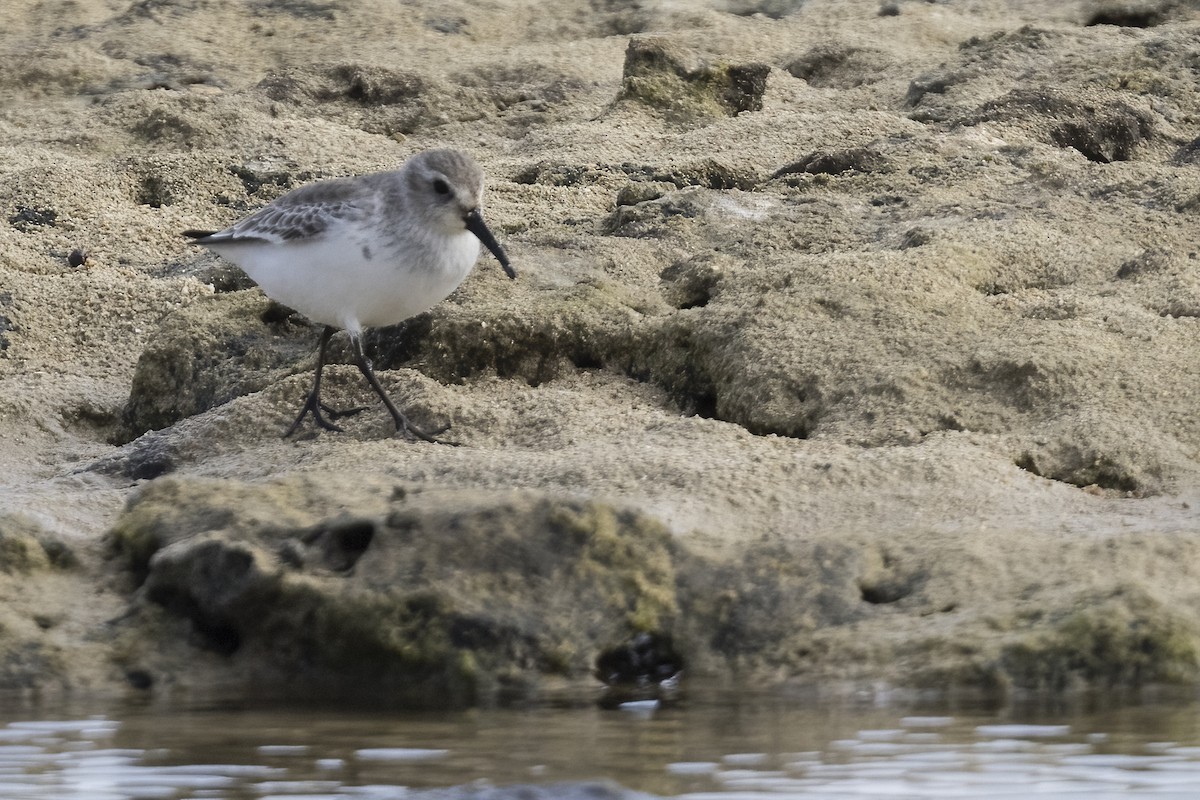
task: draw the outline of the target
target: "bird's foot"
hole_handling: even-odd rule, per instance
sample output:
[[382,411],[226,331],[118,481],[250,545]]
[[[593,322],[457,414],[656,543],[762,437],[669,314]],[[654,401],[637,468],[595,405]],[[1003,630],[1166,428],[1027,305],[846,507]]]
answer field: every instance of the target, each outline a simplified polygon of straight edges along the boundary
[[302,408],[290,427],[284,433],[282,438],[288,438],[298,430],[306,416],[311,414],[316,424],[322,429],[337,432],[343,432],[343,428],[335,424],[325,417],[324,413],[328,413],[335,418],[339,416],[344,416],[350,413],[357,413],[360,409],[352,409],[347,412],[337,412],[320,401],[315,391],[308,395]]
[[335,409],[320,401],[320,410],[327,415],[329,419],[334,420],[355,415],[367,410],[368,406],[357,406],[342,410]]

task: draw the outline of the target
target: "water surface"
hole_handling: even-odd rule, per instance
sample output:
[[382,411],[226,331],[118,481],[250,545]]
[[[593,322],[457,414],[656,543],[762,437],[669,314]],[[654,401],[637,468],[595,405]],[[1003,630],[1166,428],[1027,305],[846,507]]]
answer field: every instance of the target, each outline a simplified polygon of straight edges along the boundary
[[429,714],[263,709],[47,706],[0,710],[0,799],[71,798],[98,800],[214,798],[232,800],[361,800],[367,798],[530,800],[588,798],[682,797],[691,800],[759,800],[789,798],[1088,798],[1200,798],[1200,704],[1168,702],[1095,711],[1030,709],[989,712],[938,707],[831,707],[742,695],[693,699],[678,708],[607,710],[591,707],[490,710]]

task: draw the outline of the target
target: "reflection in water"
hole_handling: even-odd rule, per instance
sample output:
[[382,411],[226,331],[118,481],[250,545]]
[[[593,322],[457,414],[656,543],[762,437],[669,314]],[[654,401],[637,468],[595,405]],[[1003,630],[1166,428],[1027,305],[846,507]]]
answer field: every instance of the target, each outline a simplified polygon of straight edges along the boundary
[[1183,704],[1133,707],[1092,714],[1009,713],[1005,718],[966,711],[915,714],[901,710],[815,707],[742,700],[656,710],[606,711],[594,708],[548,708],[421,715],[325,711],[110,708],[101,716],[76,708],[8,710],[0,721],[0,799],[32,798],[98,800],[213,798],[229,800],[349,800],[403,798],[407,800],[617,800],[655,796],[705,800],[759,800],[787,798],[1080,798],[1200,798],[1200,708]]

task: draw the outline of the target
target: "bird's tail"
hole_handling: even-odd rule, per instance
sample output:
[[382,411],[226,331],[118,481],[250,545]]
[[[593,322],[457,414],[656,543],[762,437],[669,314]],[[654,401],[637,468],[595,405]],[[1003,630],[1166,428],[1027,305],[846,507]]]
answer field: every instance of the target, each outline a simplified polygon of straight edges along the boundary
[[182,235],[189,238],[198,240],[206,238],[214,234],[215,231],[198,230],[190,229],[188,230],[182,231]]

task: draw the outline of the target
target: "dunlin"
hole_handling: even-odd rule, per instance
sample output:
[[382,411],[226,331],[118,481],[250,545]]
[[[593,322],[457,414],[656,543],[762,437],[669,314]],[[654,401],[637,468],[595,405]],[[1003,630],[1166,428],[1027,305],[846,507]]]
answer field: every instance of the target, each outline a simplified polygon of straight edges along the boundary
[[391,413],[398,431],[435,443],[436,438],[413,425],[391,400],[376,377],[362,347],[363,328],[396,324],[429,309],[460,285],[478,258],[480,241],[494,254],[510,279],[516,274],[482,217],[483,172],[468,154],[452,149],[434,149],[414,155],[397,170],[315,183],[294,190],[220,232],[188,230],[184,234],[240,266],[269,296],[323,325],[313,383],[301,411],[283,436],[294,434],[308,414],[323,429],[341,431],[330,419],[361,410],[335,411],[320,401],[321,379],[328,343],[339,327],[349,333],[356,365]]

